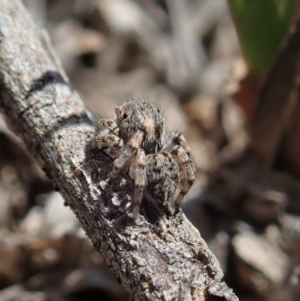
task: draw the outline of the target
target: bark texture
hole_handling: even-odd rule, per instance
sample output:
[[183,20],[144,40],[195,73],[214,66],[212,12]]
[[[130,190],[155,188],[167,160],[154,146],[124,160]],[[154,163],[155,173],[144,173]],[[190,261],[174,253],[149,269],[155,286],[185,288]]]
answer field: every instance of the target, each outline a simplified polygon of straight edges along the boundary
[[144,207],[144,214],[137,220],[131,220],[124,211],[131,198],[133,185],[124,173],[109,185],[104,181],[112,166],[112,161],[103,152],[92,150],[91,143],[93,136],[94,126],[84,105],[77,94],[71,87],[48,44],[47,36],[36,27],[20,1],[16,0],[1,0],[0,13],[0,107],[12,129],[21,137],[29,151],[46,173],[81,222],[83,228],[107,263],[115,273],[120,281],[132,294],[134,300],[239,300],[221,279],[223,275],[217,260],[210,251],[197,230],[193,227],[180,209],[174,216],[169,216],[147,213],[147,203]]

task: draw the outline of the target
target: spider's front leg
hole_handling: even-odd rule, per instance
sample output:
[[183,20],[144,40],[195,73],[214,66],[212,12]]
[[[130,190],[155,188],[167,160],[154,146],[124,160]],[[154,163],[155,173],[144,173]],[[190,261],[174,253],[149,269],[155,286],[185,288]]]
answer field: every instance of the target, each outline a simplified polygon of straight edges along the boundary
[[177,205],[180,205],[184,197],[188,192],[195,180],[195,175],[196,169],[190,153],[190,148],[184,136],[180,133],[176,133],[172,132],[166,137],[165,142],[163,146],[163,150],[169,150],[182,171],[181,178],[181,189],[177,197],[176,202]]
[[145,153],[143,149],[138,149],[136,154],[135,161],[131,164],[130,169],[130,174],[131,178],[133,178],[135,183],[135,187],[132,205],[132,216],[135,220],[137,216],[138,215],[143,196],[144,189],[146,184],[146,157]]
[[139,211],[140,206],[143,195],[143,191],[146,183],[146,172],[145,168],[146,164],[146,156],[144,151],[141,147],[144,141],[145,135],[142,131],[138,130],[128,142],[121,153],[116,159],[113,164],[113,169],[109,176],[110,180],[116,177],[121,169],[128,164],[130,164],[130,171],[129,169],[130,176],[134,181],[135,187],[132,205],[132,209],[133,217],[135,220]]
[[123,140],[118,136],[119,134],[119,129],[114,119],[100,119],[97,123],[96,127],[95,128],[95,133],[93,143],[93,147],[100,149],[104,149],[102,150],[113,159],[115,159],[120,153],[124,145]]

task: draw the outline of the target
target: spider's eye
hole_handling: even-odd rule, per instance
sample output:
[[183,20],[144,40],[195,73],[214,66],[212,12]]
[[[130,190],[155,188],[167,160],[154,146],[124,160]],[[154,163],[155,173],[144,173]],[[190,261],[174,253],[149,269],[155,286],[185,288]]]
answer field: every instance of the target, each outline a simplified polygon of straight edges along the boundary
[[123,119],[125,119],[129,116],[128,115],[125,111],[122,116]]
[[160,113],[160,109],[157,108],[157,113]]

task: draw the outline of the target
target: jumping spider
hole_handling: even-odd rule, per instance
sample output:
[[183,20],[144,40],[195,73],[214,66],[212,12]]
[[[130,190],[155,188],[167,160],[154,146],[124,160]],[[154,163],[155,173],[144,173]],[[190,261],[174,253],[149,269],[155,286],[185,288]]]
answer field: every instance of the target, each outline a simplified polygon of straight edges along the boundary
[[167,207],[173,213],[175,209],[174,205],[179,206],[195,180],[195,169],[194,164],[191,158],[189,145],[182,134],[173,132],[165,135],[165,125],[164,118],[160,115],[160,111],[154,105],[147,101],[143,100],[131,100],[115,108],[116,118],[99,120],[95,129],[94,146],[99,149],[103,149],[105,153],[114,159],[112,170],[109,175],[109,179],[116,178],[120,170],[124,168],[128,168],[130,177],[133,179],[135,186],[132,205],[132,218],[137,218],[143,196],[157,207]]

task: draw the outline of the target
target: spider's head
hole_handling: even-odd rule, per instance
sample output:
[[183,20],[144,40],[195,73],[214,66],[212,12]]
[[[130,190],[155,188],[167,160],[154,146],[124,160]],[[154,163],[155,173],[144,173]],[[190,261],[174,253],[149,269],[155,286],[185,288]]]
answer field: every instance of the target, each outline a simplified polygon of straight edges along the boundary
[[153,153],[161,148],[164,135],[165,126],[164,119],[160,114],[159,110],[154,105],[147,101],[138,99],[137,100],[133,100],[116,107],[117,121],[119,127],[119,131],[120,136],[126,144],[130,138],[139,130],[145,133],[145,139],[142,147],[146,153]]

